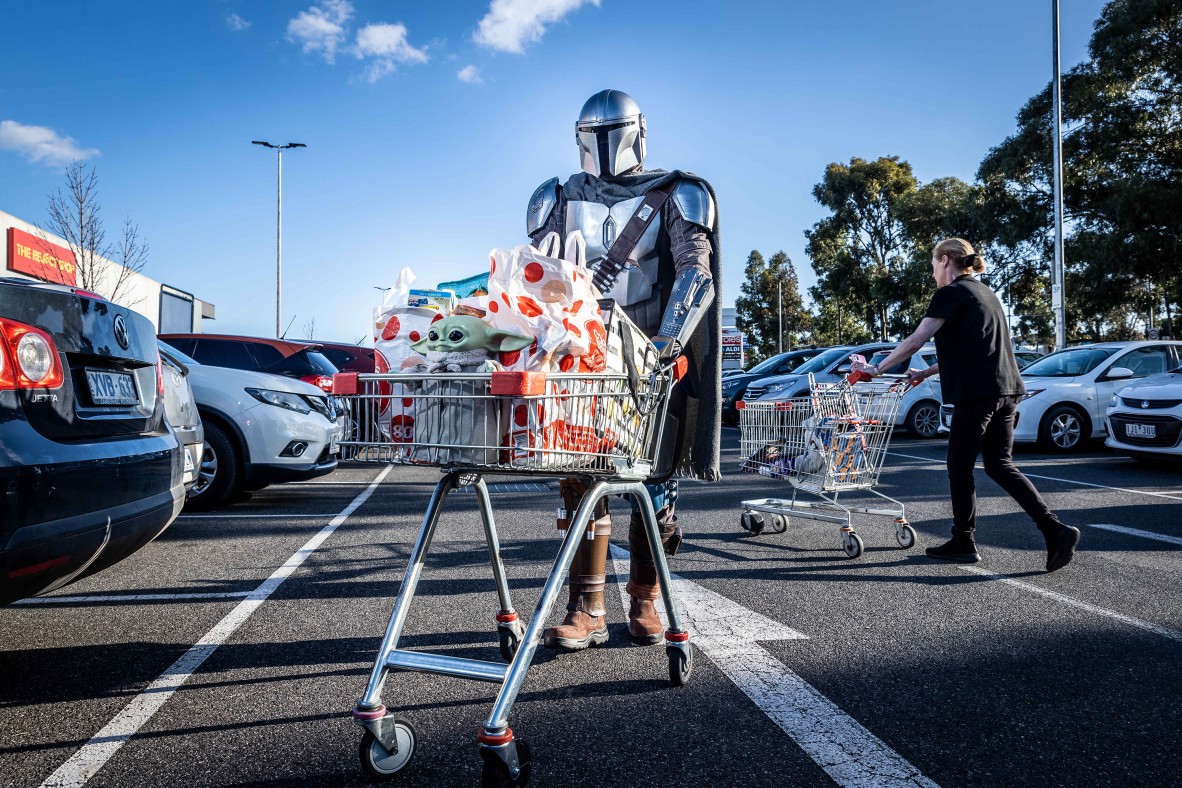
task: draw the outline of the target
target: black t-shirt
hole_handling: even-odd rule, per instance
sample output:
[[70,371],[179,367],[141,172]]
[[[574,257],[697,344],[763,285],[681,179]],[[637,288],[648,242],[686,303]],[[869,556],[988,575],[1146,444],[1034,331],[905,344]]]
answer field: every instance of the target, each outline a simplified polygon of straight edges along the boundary
[[946,403],[956,403],[967,399],[988,398],[1024,394],[1025,390],[1013,352],[1011,339],[1002,305],[991,289],[967,273],[937,290],[924,316],[946,320],[935,335],[935,340],[943,398]]

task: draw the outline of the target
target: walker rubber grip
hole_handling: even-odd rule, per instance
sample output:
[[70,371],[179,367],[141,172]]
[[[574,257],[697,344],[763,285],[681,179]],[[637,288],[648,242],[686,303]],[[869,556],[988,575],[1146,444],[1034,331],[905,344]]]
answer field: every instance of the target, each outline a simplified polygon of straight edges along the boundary
[[491,395],[496,396],[536,396],[544,394],[546,390],[546,372],[537,372],[500,371],[491,373]]
[[332,393],[338,395],[356,395],[358,392],[358,373],[352,373],[348,372],[342,373],[337,372],[333,376]]

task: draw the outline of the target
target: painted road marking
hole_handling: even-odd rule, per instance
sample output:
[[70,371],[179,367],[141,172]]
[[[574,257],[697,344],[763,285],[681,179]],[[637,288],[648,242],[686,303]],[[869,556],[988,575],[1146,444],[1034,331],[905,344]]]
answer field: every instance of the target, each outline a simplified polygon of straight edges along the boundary
[[[1182,501],[1182,496],[1134,489],[1115,487],[1056,477],[1035,474],[1022,470],[1022,473],[1028,477],[1059,482],[1063,483],[1140,495]],[[931,463],[939,463],[938,458],[925,457],[894,452],[887,452],[892,455],[905,458],[921,460]]]
[[197,600],[241,599],[250,596],[252,592],[242,591],[240,592],[214,592],[163,594],[137,594],[40,597],[20,600],[11,604],[18,605],[70,604],[128,602],[141,602]]
[[1035,593],[1069,606],[1075,607],[1098,615],[1114,619],[1149,632],[1182,643],[1182,633],[1149,622],[1076,599],[978,567],[958,564],[957,568]]
[[387,466],[376,479],[330,522],[228,614],[196,644],[127,705],[101,730],[42,783],[42,787],[81,786],[97,773],[114,754],[158,711],[216,649],[227,640],[312,553],[365,502],[390,472],[394,466]]
[[[806,635],[737,604],[727,598],[674,574],[673,579],[678,607],[691,634],[691,642],[713,662],[762,711],[840,786],[937,786],[930,779],[764,649],[756,640],[808,639]],[[629,553],[613,544],[611,548],[617,584],[625,609],[629,603],[626,587]]]
[[178,519],[248,519],[252,518],[261,519],[324,518],[330,518],[336,516],[335,513],[311,514],[244,514],[222,513],[220,514],[183,514],[178,516]]
[[1176,545],[1182,546],[1182,538],[1150,532],[1138,529],[1111,524],[1087,524],[1087,527],[1096,528],[1133,536],[1154,540]]

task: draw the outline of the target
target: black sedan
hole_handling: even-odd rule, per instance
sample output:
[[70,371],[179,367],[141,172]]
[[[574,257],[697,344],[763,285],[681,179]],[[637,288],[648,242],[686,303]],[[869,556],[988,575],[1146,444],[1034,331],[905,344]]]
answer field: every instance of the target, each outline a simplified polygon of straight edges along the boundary
[[183,458],[176,438],[166,423],[161,364],[152,323],[140,314],[73,288],[5,277],[0,280],[0,490],[0,604],[47,592],[114,564],[155,538],[177,517],[184,503]]

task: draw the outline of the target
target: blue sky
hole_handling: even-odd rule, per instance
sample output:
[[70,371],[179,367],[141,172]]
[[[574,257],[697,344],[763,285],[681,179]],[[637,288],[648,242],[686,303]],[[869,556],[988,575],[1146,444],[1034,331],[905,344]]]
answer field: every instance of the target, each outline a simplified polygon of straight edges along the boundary
[[[805,285],[813,280],[802,233],[824,215],[810,195],[828,162],[895,154],[911,162],[921,181],[950,175],[970,180],[985,153],[1013,131],[1016,111],[1050,76],[1050,0],[896,0],[635,3],[618,0],[505,0],[429,3],[364,0],[191,0],[187,2],[43,1],[5,4],[6,43],[0,50],[0,209],[37,224],[45,221],[48,194],[63,184],[64,162],[78,155],[97,168],[102,209],[111,236],[129,214],[152,246],[147,274],[217,304],[217,318],[206,330],[267,335],[274,327],[276,165],[274,152],[249,144],[254,139],[308,144],[284,156],[284,325],[294,317],[293,336],[314,316],[320,338],[352,341],[367,334],[371,310],[403,265],[413,266],[421,286],[486,271],[488,249],[522,242],[526,202],[540,182],[578,169],[573,124],[586,97],[606,87],[628,91],[649,118],[649,166],[692,170],[710,180],[718,194],[724,253],[723,303],[733,305],[749,250],[789,252]],[[1063,69],[1081,61],[1102,0],[1062,3]]]

